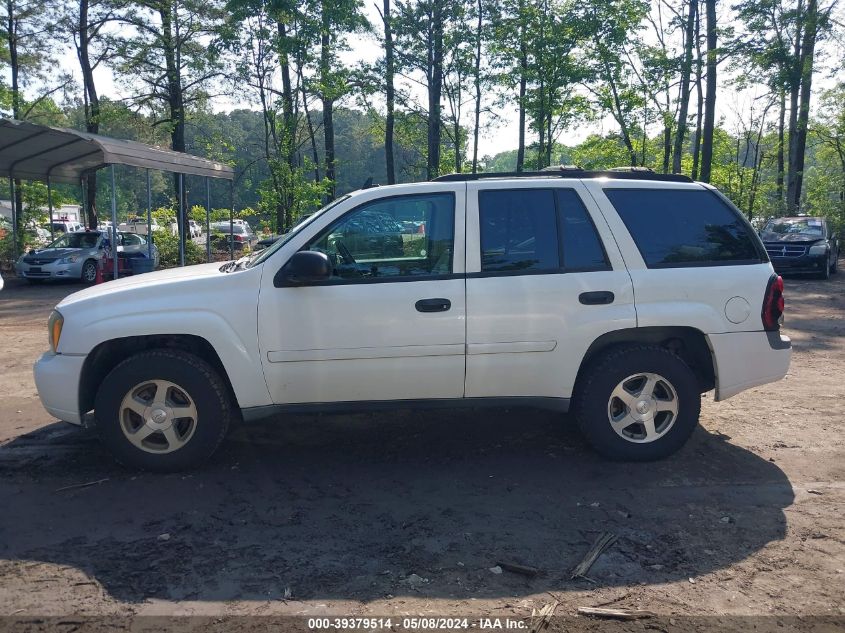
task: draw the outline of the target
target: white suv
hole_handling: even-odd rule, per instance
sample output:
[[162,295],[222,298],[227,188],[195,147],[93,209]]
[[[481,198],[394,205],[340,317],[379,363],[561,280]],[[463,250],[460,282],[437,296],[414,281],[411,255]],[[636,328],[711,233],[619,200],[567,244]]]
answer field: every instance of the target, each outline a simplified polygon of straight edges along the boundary
[[[122,463],[152,470],[175,470],[193,465],[213,454],[232,422],[292,411],[342,411],[383,406],[528,406],[573,411],[583,433],[599,452],[613,459],[650,460],[670,455],[684,444],[699,420],[700,394],[715,389],[716,401],[786,375],[792,344],[778,332],[783,309],[782,287],[757,236],[735,207],[712,187],[680,177],[634,172],[561,171],[532,174],[445,176],[432,182],[364,189],[338,199],[252,258],[162,271],[103,284],[68,296],[48,320],[52,348],[34,366],[39,394],[49,413],[79,425],[93,409],[99,435]],[[411,233],[402,229],[410,222],[421,228]]]

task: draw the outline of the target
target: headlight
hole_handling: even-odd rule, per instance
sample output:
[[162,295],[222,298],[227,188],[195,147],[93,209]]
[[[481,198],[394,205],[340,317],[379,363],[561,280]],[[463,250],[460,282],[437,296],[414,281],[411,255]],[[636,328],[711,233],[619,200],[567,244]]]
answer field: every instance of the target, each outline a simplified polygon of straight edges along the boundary
[[821,244],[817,245],[810,246],[809,252],[808,250],[809,255],[825,255],[828,250],[828,246],[825,244]]
[[53,310],[48,319],[48,335],[51,351],[55,354],[58,347],[63,325],[63,316],[58,311]]
[[63,264],[73,263],[79,260],[79,255],[70,255],[59,260],[58,263]]

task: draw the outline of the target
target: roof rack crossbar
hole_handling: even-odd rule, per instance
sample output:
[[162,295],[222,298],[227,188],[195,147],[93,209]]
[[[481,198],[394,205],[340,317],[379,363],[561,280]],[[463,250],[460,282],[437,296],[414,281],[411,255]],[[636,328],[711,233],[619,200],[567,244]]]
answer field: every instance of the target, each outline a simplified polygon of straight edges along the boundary
[[597,171],[569,168],[558,170],[511,172],[504,172],[456,173],[444,175],[433,179],[434,182],[465,182],[489,179],[543,178],[586,179],[606,178],[612,180],[640,180],[687,183],[695,182],[689,177],[681,174],[663,174],[645,170],[603,170]]

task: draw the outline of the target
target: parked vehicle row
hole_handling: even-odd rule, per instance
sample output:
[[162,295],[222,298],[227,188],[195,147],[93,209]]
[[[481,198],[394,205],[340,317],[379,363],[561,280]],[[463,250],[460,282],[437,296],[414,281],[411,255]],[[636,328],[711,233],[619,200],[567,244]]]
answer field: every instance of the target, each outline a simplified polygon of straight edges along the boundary
[[[69,279],[91,284],[96,280],[98,261],[104,257],[106,249],[110,247],[109,234],[97,230],[66,233],[44,248],[31,250],[20,256],[15,264],[16,274],[32,283],[36,283],[46,280]],[[129,257],[147,257],[149,251],[147,238],[136,234],[119,232],[117,236],[118,242],[117,248],[118,256]],[[155,267],[159,265],[159,250],[153,243],[152,252]]]

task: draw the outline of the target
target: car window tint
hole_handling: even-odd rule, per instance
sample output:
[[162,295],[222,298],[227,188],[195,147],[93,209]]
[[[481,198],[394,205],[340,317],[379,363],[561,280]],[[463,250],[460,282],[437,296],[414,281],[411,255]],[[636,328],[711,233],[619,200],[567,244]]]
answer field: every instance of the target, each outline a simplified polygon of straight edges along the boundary
[[479,192],[479,212],[481,247],[481,272],[494,272],[559,270],[560,266],[559,246],[554,196],[552,189],[521,189],[517,190],[488,190]]
[[604,192],[619,214],[649,267],[678,267],[689,265],[756,263],[762,260],[755,245],[750,229],[743,219],[716,194],[705,189],[626,189],[606,188]]
[[575,271],[606,270],[610,268],[595,227],[579,195],[572,189],[557,189],[556,192],[563,239],[563,256],[565,269]]
[[350,281],[394,277],[420,277],[450,274],[452,270],[454,231],[454,195],[450,193],[433,193],[405,196],[395,196],[367,203],[347,213],[307,244],[303,250],[313,250],[326,253],[333,264],[333,279]]

